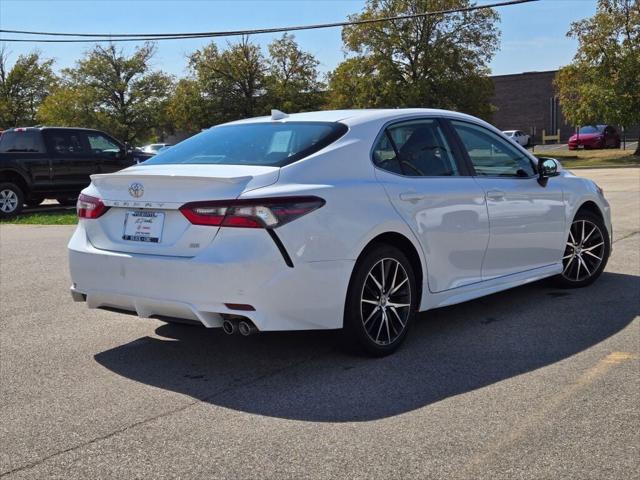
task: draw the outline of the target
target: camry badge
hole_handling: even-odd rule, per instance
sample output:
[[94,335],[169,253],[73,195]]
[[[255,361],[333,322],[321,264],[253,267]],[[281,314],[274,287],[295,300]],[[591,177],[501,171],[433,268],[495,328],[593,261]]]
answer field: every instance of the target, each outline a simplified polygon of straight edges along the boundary
[[144,188],[142,184],[140,183],[133,183],[129,186],[129,190],[128,190],[130,195],[135,198],[139,198],[143,196],[144,192]]

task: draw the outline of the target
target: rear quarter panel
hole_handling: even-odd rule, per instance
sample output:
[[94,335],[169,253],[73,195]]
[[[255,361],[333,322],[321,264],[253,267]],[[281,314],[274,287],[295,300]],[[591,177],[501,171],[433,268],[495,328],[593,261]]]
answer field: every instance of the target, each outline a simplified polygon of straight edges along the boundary
[[243,194],[241,198],[255,198],[294,195],[314,195],[322,198],[327,202],[323,207],[275,230],[295,264],[299,262],[319,262],[349,260],[355,262],[368,244],[379,235],[390,232],[399,233],[411,241],[421,260],[423,278],[427,278],[426,266],[422,250],[412,231],[392,206],[384,189],[376,177],[369,156],[372,143],[381,126],[367,124],[352,126],[347,134],[329,147],[303,160],[282,168],[278,183]]

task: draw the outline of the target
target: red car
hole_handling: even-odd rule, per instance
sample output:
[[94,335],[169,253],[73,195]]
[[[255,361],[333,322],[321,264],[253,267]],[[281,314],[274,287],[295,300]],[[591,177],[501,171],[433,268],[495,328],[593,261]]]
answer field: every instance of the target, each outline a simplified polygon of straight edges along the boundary
[[620,136],[614,127],[609,125],[588,125],[580,128],[577,134],[572,135],[568,142],[568,146],[569,150],[576,150],[581,146],[587,149],[620,148],[621,142]]

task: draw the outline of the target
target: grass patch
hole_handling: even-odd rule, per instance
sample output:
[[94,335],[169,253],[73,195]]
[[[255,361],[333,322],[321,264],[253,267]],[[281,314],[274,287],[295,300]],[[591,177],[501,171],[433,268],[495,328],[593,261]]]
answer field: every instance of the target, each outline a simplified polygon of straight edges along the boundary
[[634,151],[630,150],[606,149],[608,150],[577,150],[573,151],[565,150],[555,150],[547,152],[535,152],[534,154],[539,157],[549,157],[554,158],[560,161],[564,167],[569,168],[581,167],[585,168],[594,167],[640,166],[640,156],[633,155]]
[[47,225],[75,225],[77,222],[77,216],[75,210],[70,211],[54,212],[27,213],[13,218],[0,220],[0,224],[16,224]]

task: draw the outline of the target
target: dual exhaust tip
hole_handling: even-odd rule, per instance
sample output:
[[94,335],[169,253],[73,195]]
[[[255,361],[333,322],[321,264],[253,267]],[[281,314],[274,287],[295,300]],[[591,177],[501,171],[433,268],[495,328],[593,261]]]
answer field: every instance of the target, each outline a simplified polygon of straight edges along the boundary
[[247,320],[241,320],[239,321],[235,320],[225,319],[222,324],[222,328],[224,332],[228,335],[232,335],[238,332],[245,337],[249,336],[258,332],[257,327]]

